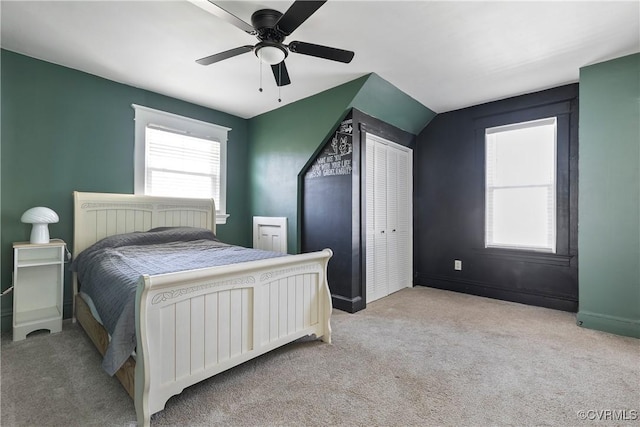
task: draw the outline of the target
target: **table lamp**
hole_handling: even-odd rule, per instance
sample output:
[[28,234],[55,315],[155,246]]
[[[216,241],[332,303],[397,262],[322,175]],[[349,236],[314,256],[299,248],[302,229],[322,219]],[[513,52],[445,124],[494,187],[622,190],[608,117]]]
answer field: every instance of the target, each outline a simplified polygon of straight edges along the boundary
[[26,223],[32,223],[32,228],[30,238],[30,244],[44,244],[49,243],[49,236],[48,223],[57,223],[59,219],[58,215],[52,210],[46,207],[33,207],[24,212],[21,218],[21,222]]

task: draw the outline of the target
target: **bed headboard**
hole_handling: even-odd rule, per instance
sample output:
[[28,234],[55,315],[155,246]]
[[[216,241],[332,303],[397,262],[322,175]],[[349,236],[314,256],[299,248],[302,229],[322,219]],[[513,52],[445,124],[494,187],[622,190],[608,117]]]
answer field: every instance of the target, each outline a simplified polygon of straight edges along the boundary
[[146,231],[155,227],[168,226],[190,226],[210,229],[216,233],[215,206],[213,199],[194,199],[171,197],[144,196],[127,194],[93,193],[76,192],[74,194],[74,237],[73,254],[77,255],[89,246],[107,236],[137,231]]

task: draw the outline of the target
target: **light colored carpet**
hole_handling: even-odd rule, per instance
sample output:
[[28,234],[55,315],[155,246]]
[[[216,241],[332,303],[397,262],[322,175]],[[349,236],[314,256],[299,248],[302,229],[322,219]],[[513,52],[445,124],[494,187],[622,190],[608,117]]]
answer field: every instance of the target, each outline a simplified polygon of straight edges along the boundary
[[[369,305],[367,309],[353,315],[334,310],[333,321],[333,345],[309,340],[293,343],[194,386],[169,400],[165,410],[152,417],[152,425],[239,425],[307,425],[393,426],[398,425],[473,425],[593,425],[579,416],[610,418],[600,425],[636,425],[640,406],[640,341],[576,327],[574,314],[421,287],[406,289]],[[2,337],[1,405],[3,426],[83,426],[93,425],[124,426],[135,424],[135,410],[131,401],[115,378],[110,378],[101,370],[99,354],[78,326],[65,321],[62,334],[37,336],[13,344],[10,335]]]

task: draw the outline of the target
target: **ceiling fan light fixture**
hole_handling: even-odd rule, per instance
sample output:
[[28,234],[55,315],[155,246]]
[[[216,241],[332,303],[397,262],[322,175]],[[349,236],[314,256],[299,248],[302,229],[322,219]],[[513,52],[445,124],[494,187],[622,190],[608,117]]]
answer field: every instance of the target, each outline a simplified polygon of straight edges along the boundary
[[270,65],[275,65],[280,63],[286,58],[287,54],[284,48],[278,46],[272,45],[266,45],[264,46],[259,46],[256,50],[255,55],[264,63]]

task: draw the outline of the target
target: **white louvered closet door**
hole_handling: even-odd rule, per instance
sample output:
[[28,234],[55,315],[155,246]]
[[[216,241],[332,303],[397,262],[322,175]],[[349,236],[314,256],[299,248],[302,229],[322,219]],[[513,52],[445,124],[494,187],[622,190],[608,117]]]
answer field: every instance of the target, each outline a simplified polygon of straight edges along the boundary
[[375,238],[376,234],[375,221],[375,204],[370,202],[374,199],[375,190],[374,179],[374,166],[375,150],[373,142],[367,138],[366,143],[366,170],[365,174],[366,194],[366,219],[365,217],[366,226],[366,301],[369,302],[379,298],[376,284],[375,265]]
[[412,155],[410,151],[404,151],[398,150],[397,167],[398,171],[397,178],[398,185],[396,194],[398,208],[397,227],[392,233],[396,235],[397,246],[396,250],[398,265],[398,290],[405,287],[411,287],[413,284],[413,232],[412,227],[413,219],[412,196]]
[[401,289],[412,285],[412,171],[411,150],[380,138],[367,134],[366,148],[366,297],[368,303]]
[[370,230],[367,237],[367,301],[372,301],[388,295],[387,264],[387,208],[387,154],[386,147],[381,144],[367,145],[367,211],[368,215],[367,226]]
[[[386,228],[387,238],[386,256],[388,261],[387,266],[387,272],[388,294],[392,293],[400,289],[400,275],[398,262],[399,256],[397,249],[399,245],[397,229],[398,225],[399,210],[398,199],[398,187],[399,183],[398,176],[398,150],[389,147],[385,147],[387,152],[386,196],[387,202],[387,224]],[[385,209],[381,205],[380,209]]]

